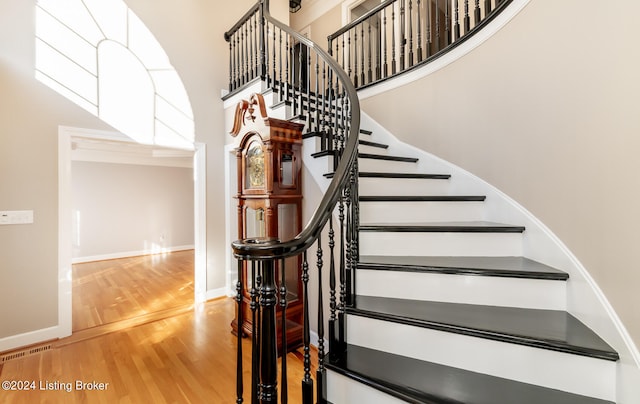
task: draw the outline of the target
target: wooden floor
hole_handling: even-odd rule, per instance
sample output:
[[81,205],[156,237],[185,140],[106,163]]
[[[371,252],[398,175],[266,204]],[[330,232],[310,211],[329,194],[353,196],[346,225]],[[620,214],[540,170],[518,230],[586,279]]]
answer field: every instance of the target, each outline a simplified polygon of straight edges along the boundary
[[72,330],[76,331],[146,315],[151,313],[194,304],[194,254],[193,250],[163,254],[157,254],[77,264],[73,265],[72,318]]
[[[0,403],[229,403],[236,401],[236,337],[232,335],[230,325],[235,313],[235,300],[225,298],[193,306],[193,250],[73,265],[73,335],[51,343],[46,351],[0,362],[0,381],[28,382],[29,391],[0,390]],[[288,380],[291,404],[300,402],[300,382],[303,376],[302,350],[288,354]],[[250,340],[244,339],[244,366],[245,402],[250,402]],[[78,389],[77,382],[88,383],[99,390]],[[312,350],[315,363],[317,354]]]
[[[51,350],[4,362],[0,370],[0,381],[34,381],[35,391],[0,391],[0,402],[5,403],[195,403],[235,403],[236,337],[231,334],[229,325],[234,315],[234,299],[224,298],[198,306],[185,313],[83,340],[63,339],[54,343]],[[290,403],[300,403],[300,381],[303,375],[301,350],[288,355],[288,379]],[[250,340],[245,339],[242,344],[245,354],[243,359],[245,391],[250,391]],[[78,383],[102,383],[103,390],[79,390],[76,385]],[[66,387],[71,382],[70,393],[58,386]],[[244,402],[251,402],[247,392]]]

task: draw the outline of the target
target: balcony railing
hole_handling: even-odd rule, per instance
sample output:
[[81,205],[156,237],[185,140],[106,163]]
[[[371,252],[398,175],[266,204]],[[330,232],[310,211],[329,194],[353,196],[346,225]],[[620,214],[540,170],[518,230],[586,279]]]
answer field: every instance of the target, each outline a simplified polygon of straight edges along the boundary
[[444,54],[471,36],[503,10],[512,0],[386,0],[365,14],[328,36],[328,48],[330,52],[349,76],[357,89],[369,86],[420,66]]

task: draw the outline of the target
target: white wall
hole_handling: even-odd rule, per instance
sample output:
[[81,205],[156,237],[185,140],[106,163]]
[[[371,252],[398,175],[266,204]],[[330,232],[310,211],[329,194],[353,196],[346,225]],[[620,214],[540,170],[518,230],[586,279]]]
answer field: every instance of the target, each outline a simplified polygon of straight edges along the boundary
[[[363,110],[404,141],[454,163],[487,181],[517,201],[549,227],[576,256],[601,288],[636,343],[640,343],[640,320],[638,316],[640,275],[635,254],[638,242],[640,183],[640,97],[640,54],[636,43],[640,30],[634,16],[640,13],[640,3],[634,0],[621,0],[613,7],[599,7],[596,1],[567,0],[560,2],[533,0],[508,25],[472,52],[428,77],[362,101]],[[570,307],[580,315],[581,307]]]
[[72,165],[73,257],[75,262],[135,255],[188,248],[192,247],[194,242],[194,217],[193,176],[192,169],[186,168],[73,161]]

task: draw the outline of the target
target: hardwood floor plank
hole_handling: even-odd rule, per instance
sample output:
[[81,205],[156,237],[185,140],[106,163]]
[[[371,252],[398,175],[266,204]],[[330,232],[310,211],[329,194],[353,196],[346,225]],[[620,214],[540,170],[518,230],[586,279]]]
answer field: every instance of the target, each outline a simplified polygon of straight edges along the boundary
[[[9,404],[29,402],[110,403],[226,403],[235,401],[236,337],[230,333],[230,323],[234,315],[235,303],[233,299],[223,298],[174,315],[138,325],[130,320],[131,326],[120,330],[113,324],[110,332],[81,339],[72,337],[55,342],[50,350],[6,362],[0,366],[0,379],[5,380],[25,380],[71,383],[73,388],[69,393],[60,390],[0,391],[0,402]],[[290,403],[301,403],[300,383],[303,376],[302,350],[287,354]],[[250,402],[251,358],[251,340],[243,339],[243,370],[245,389],[245,402]],[[109,383],[105,391],[74,389],[76,381]],[[317,365],[317,352],[312,348],[312,363]],[[311,372],[315,376],[315,366]]]
[[188,250],[164,254],[158,254],[77,264],[73,265],[72,318],[72,330],[76,331],[111,323],[163,310],[192,304],[194,292],[194,250]]

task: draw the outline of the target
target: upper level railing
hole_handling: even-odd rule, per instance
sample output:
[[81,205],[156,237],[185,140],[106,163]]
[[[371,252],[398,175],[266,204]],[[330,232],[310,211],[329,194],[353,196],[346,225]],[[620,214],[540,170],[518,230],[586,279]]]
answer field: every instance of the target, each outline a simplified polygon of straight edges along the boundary
[[[307,226],[291,240],[249,239],[234,241],[232,248],[238,261],[238,281],[236,285],[238,306],[238,324],[242,324],[242,291],[249,286],[251,295],[252,338],[251,403],[274,403],[278,401],[276,350],[276,314],[279,305],[282,324],[286,324],[287,296],[284,259],[300,255],[302,267],[304,377],[302,381],[303,404],[312,404],[314,383],[311,377],[308,283],[311,271],[321,280],[328,266],[329,283],[328,300],[330,317],[326,323],[329,337],[325,336],[324,306],[326,297],[322,282],[318,282],[317,318],[318,358],[316,377],[316,398],[319,403],[326,402],[325,338],[332,353],[345,350],[345,308],[352,303],[353,271],[358,255],[358,185],[357,151],[360,120],[360,108],[356,91],[349,77],[330,55],[316,44],[275,19],[269,13],[268,0],[261,0],[244,15],[225,35],[230,51],[230,71],[229,90],[235,92],[256,78],[264,81],[280,100],[290,105],[297,120],[306,123],[306,133],[321,137],[324,148],[334,157],[334,171],[332,180]],[[237,403],[243,403],[242,332],[238,332]],[[282,354],[280,402],[287,403],[286,357]],[[250,286],[243,284],[242,269],[249,271]],[[308,249],[314,247],[315,263],[309,259]],[[286,333],[282,332],[282,347],[286,347]],[[328,238],[328,243],[323,245],[322,238]]]
[[328,49],[352,80],[357,89],[377,83],[426,63],[442,55],[472,35],[504,9],[513,0],[386,0],[360,17],[328,36]]

